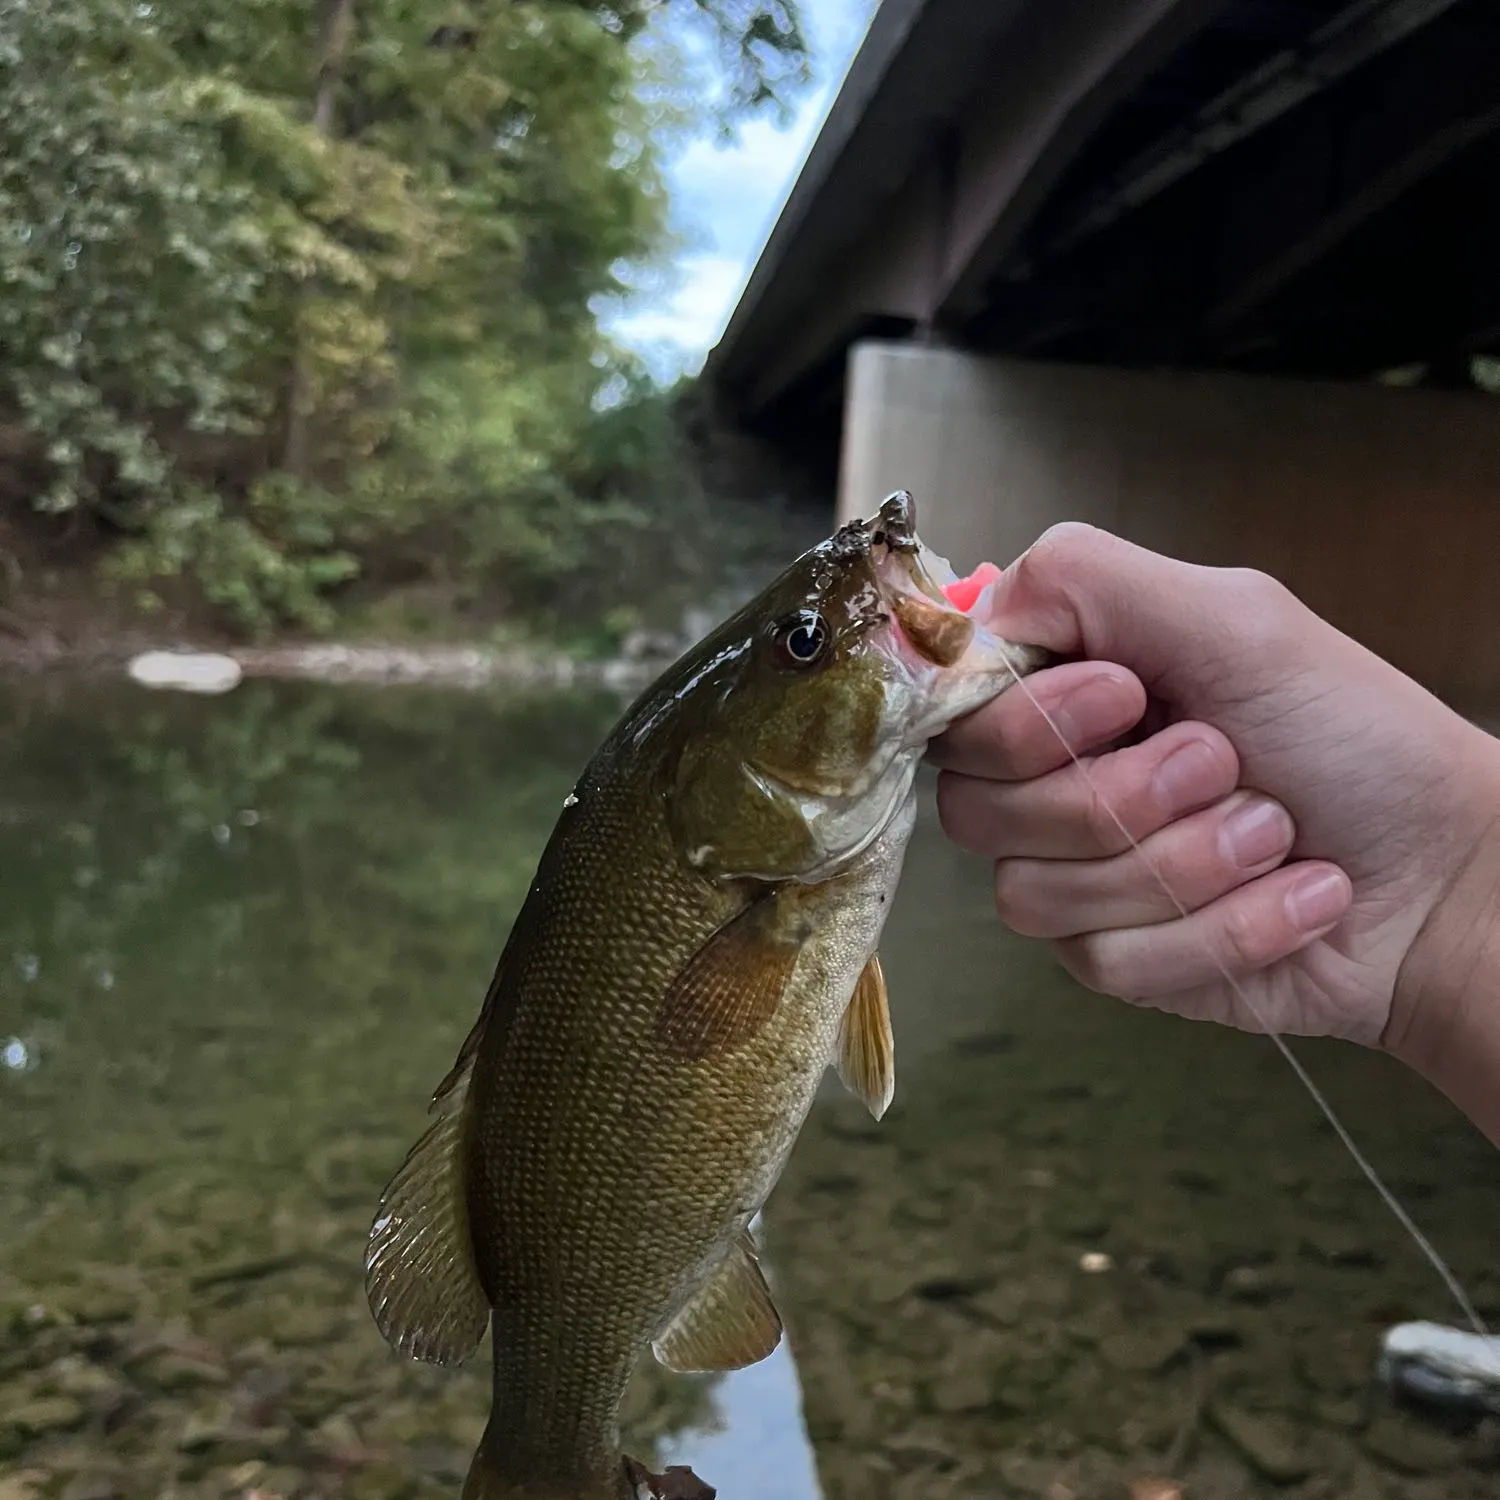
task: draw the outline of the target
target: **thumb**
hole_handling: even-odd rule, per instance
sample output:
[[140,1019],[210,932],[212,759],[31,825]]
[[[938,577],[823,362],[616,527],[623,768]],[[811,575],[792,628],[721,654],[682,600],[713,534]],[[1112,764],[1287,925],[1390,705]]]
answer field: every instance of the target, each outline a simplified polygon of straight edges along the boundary
[[1186,655],[1222,657],[1226,641],[1243,650],[1285,614],[1279,603],[1292,597],[1270,578],[1246,569],[1214,568],[1173,560],[1090,525],[1068,521],[1050,528],[993,584],[984,622],[1007,638],[1043,646],[1061,655],[1111,661],[1129,667],[1151,689],[1180,671]]

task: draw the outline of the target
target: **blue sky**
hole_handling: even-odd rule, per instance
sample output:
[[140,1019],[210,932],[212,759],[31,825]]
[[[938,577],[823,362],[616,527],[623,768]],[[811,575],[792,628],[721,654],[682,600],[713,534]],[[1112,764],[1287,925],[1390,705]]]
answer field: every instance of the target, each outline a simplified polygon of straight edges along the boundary
[[730,143],[722,144],[710,135],[679,141],[669,152],[666,167],[671,227],[686,243],[663,286],[646,289],[604,314],[601,321],[616,338],[642,353],[660,379],[695,371],[722,330],[834,98],[876,6],[876,0],[802,0],[814,77],[813,86],[801,99],[794,119],[783,128],[759,117],[741,125]]

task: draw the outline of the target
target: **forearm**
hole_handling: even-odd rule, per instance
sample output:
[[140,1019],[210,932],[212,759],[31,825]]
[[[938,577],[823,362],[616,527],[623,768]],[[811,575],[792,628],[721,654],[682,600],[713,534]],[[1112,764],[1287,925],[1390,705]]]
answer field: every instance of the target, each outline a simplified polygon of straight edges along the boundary
[[1500,1146],[1500,742],[1490,741],[1483,749],[1490,766],[1479,780],[1481,803],[1473,808],[1478,837],[1472,854],[1435,911],[1417,945],[1422,954],[1419,972],[1402,974],[1385,1042],[1388,1049],[1449,1097],[1493,1142]]
[[1418,1044],[1398,1054],[1440,1090],[1500,1147],[1500,936],[1491,931],[1486,952],[1475,964],[1472,984],[1456,1000],[1440,1026],[1416,1027]]

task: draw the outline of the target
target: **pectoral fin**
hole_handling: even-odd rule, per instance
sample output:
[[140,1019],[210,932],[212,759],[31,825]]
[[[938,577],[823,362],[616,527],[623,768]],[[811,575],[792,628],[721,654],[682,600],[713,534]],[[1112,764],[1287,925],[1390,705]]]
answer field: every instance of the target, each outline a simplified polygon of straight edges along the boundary
[[837,1047],[837,1066],[840,1078],[851,1091],[864,1101],[874,1117],[881,1119],[894,1095],[894,1042],[888,1007],[888,995],[878,954],[871,956],[861,973],[840,1026]]
[[681,1373],[727,1371],[742,1368],[769,1356],[780,1341],[783,1326],[759,1266],[755,1246],[747,1232],[742,1234],[714,1275],[653,1343],[653,1350],[661,1365]]
[[474,1265],[462,1170],[462,1124],[475,1057],[492,996],[487,998],[485,1009],[464,1043],[453,1069],[441,1084],[430,1106],[435,1120],[414,1146],[384,1192],[367,1242],[365,1283],[370,1307],[382,1335],[397,1350],[419,1360],[442,1365],[458,1364],[472,1354],[482,1338],[491,1312]]
[[693,955],[663,1000],[657,1021],[657,1038],[679,1056],[698,1060],[724,1052],[751,1040],[774,1015],[796,967],[801,944],[796,934],[783,930],[779,920],[775,894],[759,898],[721,928]]

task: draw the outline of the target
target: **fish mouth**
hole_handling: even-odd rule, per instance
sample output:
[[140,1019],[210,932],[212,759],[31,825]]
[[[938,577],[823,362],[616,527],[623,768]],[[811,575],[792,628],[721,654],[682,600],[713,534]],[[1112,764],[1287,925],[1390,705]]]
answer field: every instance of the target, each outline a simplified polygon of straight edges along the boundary
[[865,650],[878,660],[883,699],[874,750],[847,784],[812,787],[757,766],[749,769],[766,798],[799,807],[819,851],[814,866],[796,878],[817,883],[844,869],[910,809],[913,781],[928,744],[955,720],[979,708],[1053,658],[1042,648],[1006,640],[985,624],[995,585],[959,592],[970,608],[957,608],[944,589],[961,581],[949,562],[924,545],[915,526],[915,504],[909,492],[896,491],[873,517],[843,525],[832,538],[832,557],[859,576],[850,604],[850,625]]
[[916,503],[909,491],[899,490],[888,496],[875,516],[845,528],[845,533],[858,529],[869,554],[875,582],[890,625],[884,645],[912,680],[936,691],[925,694],[949,704],[972,699],[975,707],[1016,679],[1036,671],[1054,660],[1046,649],[1005,639],[984,623],[991,610],[999,574],[976,592],[965,609],[958,607],[944,590],[961,580],[949,561],[923,543],[916,528]]

